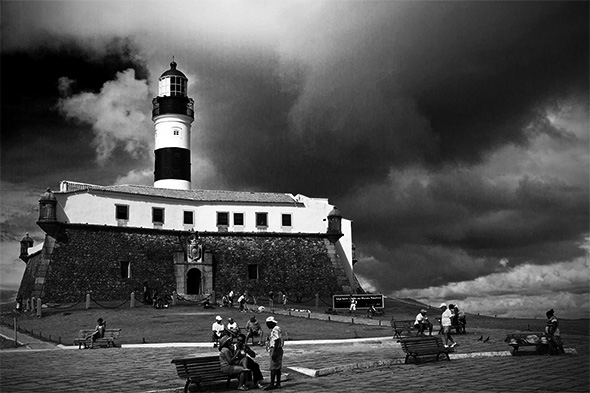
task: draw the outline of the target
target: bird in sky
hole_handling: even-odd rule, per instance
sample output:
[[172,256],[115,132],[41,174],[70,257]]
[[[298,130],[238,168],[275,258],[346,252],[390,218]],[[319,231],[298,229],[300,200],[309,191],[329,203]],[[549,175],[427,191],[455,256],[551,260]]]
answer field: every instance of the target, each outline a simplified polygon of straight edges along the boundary
[[476,341],[482,341],[483,339],[483,335],[481,335],[479,339]]
[[484,340],[482,341],[484,342],[488,342],[490,337],[489,336]]

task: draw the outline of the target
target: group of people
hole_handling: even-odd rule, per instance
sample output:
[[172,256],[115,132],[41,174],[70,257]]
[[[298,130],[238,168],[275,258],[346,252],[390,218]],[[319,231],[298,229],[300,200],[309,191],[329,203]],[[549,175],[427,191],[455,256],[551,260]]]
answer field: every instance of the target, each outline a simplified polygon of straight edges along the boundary
[[[238,390],[249,390],[247,383],[251,374],[252,384],[250,388],[269,390],[281,389],[281,377],[283,353],[283,345],[282,332],[277,321],[273,316],[269,316],[266,320],[266,324],[270,331],[268,342],[268,349],[270,357],[270,385],[264,387],[261,383],[263,377],[258,364],[255,360],[256,354],[247,344],[247,335],[241,334],[238,328],[238,333],[234,335],[230,334],[222,336],[219,340],[219,354],[221,370],[224,373],[231,376],[238,376],[239,382]],[[249,322],[257,323],[253,315]],[[216,319],[216,323],[221,322],[220,315]],[[260,329],[260,337],[262,337],[262,332]]]
[[[451,329],[455,328],[458,333],[465,333],[466,318],[464,313],[459,311],[458,307],[453,304],[442,303],[440,306],[442,313],[440,318],[441,332],[444,336],[445,343],[445,347],[449,348],[453,348],[458,345],[451,336]],[[426,309],[422,309],[417,315],[414,322],[414,326],[418,329],[418,335],[423,336],[427,330],[431,337],[433,329],[433,325],[428,318]]]
[[[215,321],[212,325],[212,340],[214,343],[214,347],[218,346],[222,338],[226,336],[232,338],[236,338],[242,334],[238,323],[231,317],[229,317],[227,325],[224,325],[222,316],[217,315]],[[246,323],[245,326],[245,330],[246,334],[244,335],[246,343],[251,338],[258,337],[258,345],[262,345],[264,333],[259,323],[253,314]]]

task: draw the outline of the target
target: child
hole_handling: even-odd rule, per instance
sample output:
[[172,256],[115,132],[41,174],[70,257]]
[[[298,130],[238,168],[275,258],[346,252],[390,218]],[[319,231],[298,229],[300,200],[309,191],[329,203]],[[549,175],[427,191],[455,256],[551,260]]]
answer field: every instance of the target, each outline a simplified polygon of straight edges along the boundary
[[272,390],[281,388],[281,374],[283,355],[283,345],[282,332],[277,322],[273,316],[269,316],[266,320],[266,325],[271,331],[268,340],[270,359],[270,366],[271,378],[270,385],[263,390]]

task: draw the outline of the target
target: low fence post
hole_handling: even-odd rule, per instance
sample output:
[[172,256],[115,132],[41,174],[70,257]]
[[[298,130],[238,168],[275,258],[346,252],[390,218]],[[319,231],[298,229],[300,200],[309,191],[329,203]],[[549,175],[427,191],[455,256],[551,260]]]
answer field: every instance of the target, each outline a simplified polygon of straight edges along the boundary
[[135,293],[133,290],[130,295],[130,308],[134,308],[135,306]]
[[177,301],[177,292],[175,291],[173,291],[172,296],[172,306],[175,306]]
[[87,293],[86,296],[86,306],[85,304],[86,309],[89,309],[90,307],[90,293]]
[[15,347],[18,346],[17,335],[17,319],[15,318],[13,319],[14,323],[14,337]]
[[42,317],[42,300],[41,298],[37,298],[37,309],[36,315],[39,319],[40,318]]

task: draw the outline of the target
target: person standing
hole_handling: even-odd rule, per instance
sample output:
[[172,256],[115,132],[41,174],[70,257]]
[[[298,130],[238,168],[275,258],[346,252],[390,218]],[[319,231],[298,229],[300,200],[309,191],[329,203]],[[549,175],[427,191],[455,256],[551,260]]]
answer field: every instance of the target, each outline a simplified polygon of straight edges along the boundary
[[[445,347],[449,348],[453,348],[458,345],[454,340],[451,335],[451,330],[453,313],[454,305],[450,304],[448,308],[446,303],[441,303],[440,307],[442,311],[441,319],[441,323],[445,340]],[[449,347],[449,341],[453,343]]]
[[281,329],[278,325],[278,321],[272,316],[269,316],[266,320],[266,325],[271,331],[268,340],[270,359],[269,369],[271,373],[271,377],[270,385],[263,390],[272,390],[281,388],[281,374],[283,358],[283,342]]
[[349,299],[350,303],[349,309],[349,313],[352,314],[354,310],[355,313],[356,311],[357,300],[351,295]]
[[545,331],[550,340],[550,354],[554,354],[565,353],[562,342],[560,336],[560,332],[558,319],[555,317],[553,308],[546,313],[547,321]]

